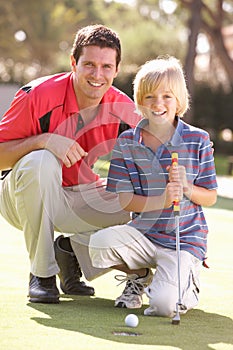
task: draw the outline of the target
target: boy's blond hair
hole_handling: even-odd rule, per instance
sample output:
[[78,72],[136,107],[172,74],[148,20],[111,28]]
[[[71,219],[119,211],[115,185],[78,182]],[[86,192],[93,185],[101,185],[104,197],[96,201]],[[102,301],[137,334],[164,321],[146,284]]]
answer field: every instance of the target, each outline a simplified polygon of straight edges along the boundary
[[135,78],[133,83],[134,87],[134,100],[138,110],[142,115],[142,108],[139,107],[142,105],[142,100],[145,95],[154,91],[158,88],[160,84],[164,85],[166,89],[170,90],[176,98],[178,107],[177,111],[177,115],[181,117],[185,114],[189,107],[189,95],[186,84],[183,70],[179,60],[174,57],[170,56],[160,56],[153,60],[149,61],[142,65]]

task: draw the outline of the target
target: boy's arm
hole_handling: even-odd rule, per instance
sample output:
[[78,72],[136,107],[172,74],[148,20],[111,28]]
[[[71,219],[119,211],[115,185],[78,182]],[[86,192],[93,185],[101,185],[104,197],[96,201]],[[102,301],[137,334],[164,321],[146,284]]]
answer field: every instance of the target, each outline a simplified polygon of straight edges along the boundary
[[189,184],[184,190],[184,195],[193,202],[198,205],[205,206],[207,207],[215,204],[217,199],[217,190],[213,189],[209,189],[202,187]]
[[187,179],[186,170],[184,166],[179,166],[175,168],[174,167],[170,167],[169,172],[169,180],[172,181],[180,181],[183,187],[183,192],[186,197],[194,203],[198,205],[205,206],[211,206],[215,204],[217,199],[217,190],[215,189],[207,188],[189,183]]
[[158,210],[163,210],[164,208],[168,208],[172,206],[174,199],[179,198],[181,201],[183,194],[182,187],[180,183],[176,182],[169,182],[166,187],[162,195],[154,196],[148,196],[138,195],[131,192],[119,192],[119,199],[121,207],[127,211],[134,212],[148,212]]

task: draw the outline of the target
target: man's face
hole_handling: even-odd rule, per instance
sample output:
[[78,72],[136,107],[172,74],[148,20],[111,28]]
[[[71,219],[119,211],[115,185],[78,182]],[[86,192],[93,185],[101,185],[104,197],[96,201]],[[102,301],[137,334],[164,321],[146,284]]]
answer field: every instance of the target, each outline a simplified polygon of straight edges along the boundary
[[76,65],[73,55],[71,58],[72,69],[74,73],[74,87],[78,103],[80,109],[87,108],[99,104],[103,96],[106,92],[111,86],[115,77],[117,76],[118,70],[116,66],[116,50],[109,48],[101,48],[97,46],[89,46],[83,48],[83,51]]

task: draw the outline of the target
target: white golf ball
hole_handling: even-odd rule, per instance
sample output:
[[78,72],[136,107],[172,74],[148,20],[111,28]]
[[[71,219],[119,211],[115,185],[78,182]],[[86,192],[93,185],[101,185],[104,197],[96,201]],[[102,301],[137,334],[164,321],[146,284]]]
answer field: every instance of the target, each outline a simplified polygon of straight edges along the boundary
[[130,314],[125,317],[125,322],[126,326],[131,327],[137,327],[139,322],[139,321],[138,317],[134,314]]

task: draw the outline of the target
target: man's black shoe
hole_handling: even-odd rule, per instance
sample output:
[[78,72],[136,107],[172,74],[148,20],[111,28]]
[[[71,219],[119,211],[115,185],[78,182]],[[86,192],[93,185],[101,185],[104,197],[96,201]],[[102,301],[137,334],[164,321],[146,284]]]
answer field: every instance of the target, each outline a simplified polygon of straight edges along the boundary
[[60,271],[58,275],[60,279],[60,287],[62,291],[66,294],[73,295],[81,295],[94,296],[95,292],[94,288],[86,285],[84,281],[80,281],[82,274],[77,258],[72,250],[71,246],[69,247],[69,251],[61,247],[62,240],[70,239],[63,236],[59,236],[55,241],[54,247],[55,251],[55,255]]
[[37,277],[30,273],[29,290],[29,295],[28,293],[29,300],[30,302],[39,303],[59,303],[59,291],[56,285],[56,276],[54,276],[46,278]]

